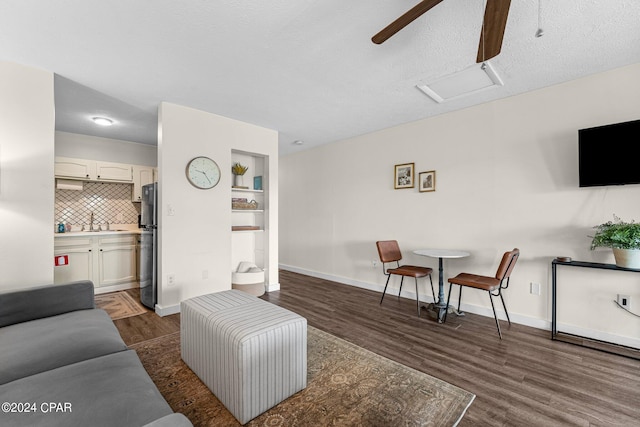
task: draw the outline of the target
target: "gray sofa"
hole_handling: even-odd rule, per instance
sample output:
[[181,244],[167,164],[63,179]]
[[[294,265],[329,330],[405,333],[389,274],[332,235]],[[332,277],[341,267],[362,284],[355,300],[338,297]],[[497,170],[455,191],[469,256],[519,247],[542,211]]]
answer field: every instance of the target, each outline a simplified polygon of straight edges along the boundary
[[145,426],[149,427],[176,426],[193,426],[184,415],[173,412],[148,375],[134,350],[128,349],[107,313],[94,307],[94,285],[89,280],[60,285],[53,285],[0,294],[0,405],[0,426]]

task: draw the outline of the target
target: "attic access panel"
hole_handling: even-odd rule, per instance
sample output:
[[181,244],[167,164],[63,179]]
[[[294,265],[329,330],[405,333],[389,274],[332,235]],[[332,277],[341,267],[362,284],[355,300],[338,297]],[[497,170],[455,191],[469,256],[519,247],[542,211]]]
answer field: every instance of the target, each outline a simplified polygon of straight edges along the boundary
[[460,98],[484,90],[497,86],[504,86],[503,82],[489,62],[475,65],[461,71],[438,79],[430,83],[423,83],[416,85],[418,89],[438,103]]

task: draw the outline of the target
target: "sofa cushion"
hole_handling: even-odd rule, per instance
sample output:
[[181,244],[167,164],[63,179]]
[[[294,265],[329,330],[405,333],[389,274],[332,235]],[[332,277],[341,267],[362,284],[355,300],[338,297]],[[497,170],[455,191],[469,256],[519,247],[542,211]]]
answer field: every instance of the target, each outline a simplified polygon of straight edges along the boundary
[[130,426],[142,426],[173,412],[150,378],[133,350],[128,350],[65,366],[17,380],[0,386],[0,402],[10,402],[33,403],[36,410],[32,412],[16,412],[0,413],[0,423],[3,427],[14,426],[44,426],[48,427],[63,426],[123,427]]
[[94,308],[94,284],[90,281],[84,280],[60,285],[48,285],[0,294],[0,327],[52,316],[74,311]]
[[126,350],[127,348],[106,311],[98,309],[76,311],[46,318],[7,326],[0,330],[0,385],[14,380],[88,359]]

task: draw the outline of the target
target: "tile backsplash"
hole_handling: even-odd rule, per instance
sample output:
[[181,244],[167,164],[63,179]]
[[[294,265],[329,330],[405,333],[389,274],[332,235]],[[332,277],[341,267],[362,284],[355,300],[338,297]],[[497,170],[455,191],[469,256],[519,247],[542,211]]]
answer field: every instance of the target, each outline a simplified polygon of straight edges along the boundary
[[96,182],[84,182],[84,187],[82,191],[55,189],[55,211],[54,224],[61,222],[66,224],[79,225],[89,225],[91,211],[94,215],[94,224],[116,223],[121,224],[137,224],[140,207],[137,203],[132,203],[132,184],[127,184]]

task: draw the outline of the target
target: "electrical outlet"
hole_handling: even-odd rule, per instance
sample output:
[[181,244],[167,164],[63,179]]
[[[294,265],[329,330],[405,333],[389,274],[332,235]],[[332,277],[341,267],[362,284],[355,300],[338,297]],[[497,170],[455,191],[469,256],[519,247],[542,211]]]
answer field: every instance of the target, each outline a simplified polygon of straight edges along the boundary
[[532,282],[530,284],[530,293],[533,295],[541,295],[541,288],[540,283]]
[[167,207],[167,215],[170,216],[174,216],[175,214],[175,210],[173,206],[174,205],[168,204]]
[[617,301],[620,306],[627,310],[631,309],[630,308],[630,297],[631,296],[627,295],[618,294],[617,297]]
[[372,260],[372,265],[375,269],[378,265],[378,261],[376,260]]
[[174,286],[175,284],[175,275],[173,274],[169,274],[167,277],[167,285],[170,286]]

